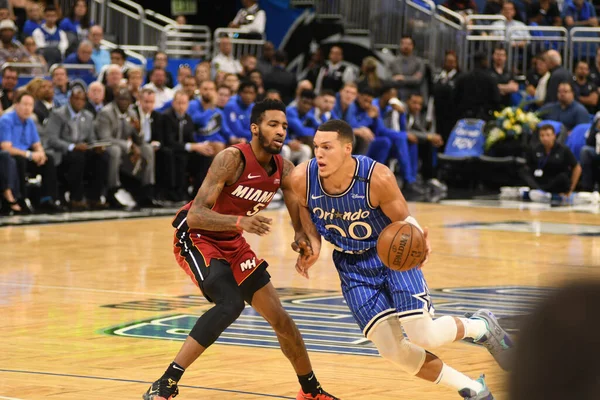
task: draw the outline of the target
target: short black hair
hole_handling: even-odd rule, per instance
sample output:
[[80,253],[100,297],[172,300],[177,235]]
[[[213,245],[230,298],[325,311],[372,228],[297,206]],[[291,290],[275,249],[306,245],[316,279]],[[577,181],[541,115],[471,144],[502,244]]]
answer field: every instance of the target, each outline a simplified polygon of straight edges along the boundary
[[258,90],[257,85],[253,82],[251,81],[245,80],[241,82],[238,89],[238,93],[240,93],[245,89],[248,87],[252,87],[256,93]]
[[44,10],[44,14],[46,12],[58,12],[57,8],[53,5],[55,4],[50,4],[46,5],[46,6]]
[[319,95],[322,96],[329,96],[336,97],[336,93],[333,90],[329,89],[322,89]]
[[361,85],[358,90],[358,94],[367,95],[373,97],[377,97],[375,92],[373,89],[366,85]]
[[280,50],[277,50],[274,55],[274,61],[277,63],[286,63],[287,61],[287,55],[284,51]]
[[32,98],[35,102],[35,98],[30,92],[26,91],[22,91],[18,93],[17,94],[13,102],[17,104],[20,103],[23,97],[28,96]]
[[380,94],[382,95],[388,92],[393,89],[395,89],[395,86],[389,83],[385,83],[381,86],[380,90]]
[[415,46],[415,41],[413,37],[409,35],[402,35],[400,41],[402,41],[404,39],[410,39],[412,43],[413,46]]
[[282,101],[270,99],[266,99],[262,101],[255,104],[252,110],[251,115],[251,124],[255,124],[259,125],[262,121],[264,116],[264,113],[269,110],[277,110],[282,111],[285,115],[286,111],[286,106]]
[[313,100],[316,98],[314,91],[310,90],[302,90],[302,91],[300,94],[300,98],[304,98],[308,99]]
[[555,127],[551,124],[543,124],[538,128],[538,132],[544,130],[550,130],[555,134],[556,134]]
[[352,127],[344,120],[332,119],[320,125],[317,130],[324,132],[337,132],[339,136],[340,140],[352,143],[354,143],[354,135]]
[[110,51],[111,56],[113,54],[118,54],[124,59],[126,59],[127,58],[124,50],[120,48],[115,48]]

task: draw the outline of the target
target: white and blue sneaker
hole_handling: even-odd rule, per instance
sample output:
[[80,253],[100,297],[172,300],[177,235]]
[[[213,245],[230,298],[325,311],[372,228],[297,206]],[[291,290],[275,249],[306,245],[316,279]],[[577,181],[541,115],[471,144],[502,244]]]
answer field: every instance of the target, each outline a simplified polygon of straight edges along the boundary
[[501,368],[507,371],[511,369],[511,349],[513,349],[513,342],[509,334],[501,327],[493,313],[491,311],[484,309],[480,309],[469,318],[483,320],[487,327],[487,331],[481,338],[474,340],[475,343],[480,344],[487,348]]
[[477,380],[478,382],[482,384],[483,388],[479,393],[475,393],[475,391],[469,388],[466,388],[459,391],[459,395],[465,400],[493,400],[494,398],[490,391],[485,382],[485,375],[481,375]]

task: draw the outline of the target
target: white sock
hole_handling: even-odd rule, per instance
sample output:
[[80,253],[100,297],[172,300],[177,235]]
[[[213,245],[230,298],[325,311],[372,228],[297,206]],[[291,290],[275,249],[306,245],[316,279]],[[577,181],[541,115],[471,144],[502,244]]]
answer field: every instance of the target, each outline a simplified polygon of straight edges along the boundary
[[457,371],[444,363],[442,370],[438,378],[435,383],[437,384],[441,384],[459,391],[466,388],[469,388],[473,390],[477,393],[480,393],[483,389],[483,385],[477,381],[471,379],[465,375]]
[[465,332],[465,337],[471,338],[475,340],[480,339],[483,335],[487,333],[488,330],[487,325],[482,319],[478,319],[458,318],[463,324]]

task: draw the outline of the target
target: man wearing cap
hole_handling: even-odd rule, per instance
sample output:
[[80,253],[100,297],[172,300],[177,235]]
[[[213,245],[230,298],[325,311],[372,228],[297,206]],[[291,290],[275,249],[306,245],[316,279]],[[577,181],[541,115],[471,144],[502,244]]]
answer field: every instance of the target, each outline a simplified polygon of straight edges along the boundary
[[12,20],[7,19],[0,21],[0,66],[6,62],[29,62],[29,55],[24,47],[18,45],[17,43],[13,42],[17,29],[15,24]]

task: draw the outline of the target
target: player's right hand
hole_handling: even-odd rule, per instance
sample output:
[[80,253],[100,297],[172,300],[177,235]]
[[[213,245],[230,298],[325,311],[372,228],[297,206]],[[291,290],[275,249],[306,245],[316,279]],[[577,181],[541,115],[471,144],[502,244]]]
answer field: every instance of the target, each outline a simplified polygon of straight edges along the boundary
[[250,233],[254,233],[260,236],[264,236],[270,232],[270,226],[272,222],[272,219],[257,215],[249,217],[243,217],[240,221],[240,227],[245,231]]

